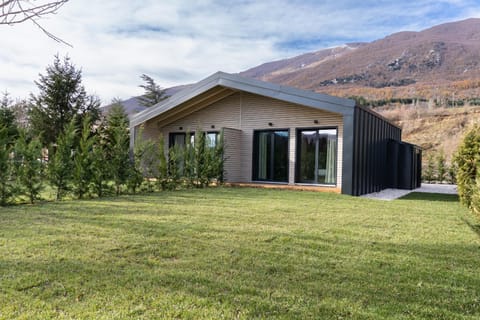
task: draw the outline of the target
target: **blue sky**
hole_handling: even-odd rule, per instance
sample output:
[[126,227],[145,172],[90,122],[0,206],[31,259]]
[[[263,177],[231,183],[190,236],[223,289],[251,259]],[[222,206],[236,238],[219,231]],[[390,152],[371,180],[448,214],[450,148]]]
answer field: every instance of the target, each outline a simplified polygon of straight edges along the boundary
[[114,97],[125,98],[142,93],[140,75],[145,73],[153,77],[164,87],[195,82],[219,70],[227,72],[238,72],[263,63],[350,42],[372,41],[400,31],[419,31],[442,23],[480,16],[479,0],[356,1],[352,0],[321,1],[307,0],[241,0],[237,1],[211,0],[190,1],[184,0],[169,1],[151,0],[113,0],[91,1],[70,0],[57,14],[41,21],[43,26],[57,36],[72,44],[73,48],[54,42],[30,23],[13,26],[0,26],[2,45],[0,52],[0,91],[9,91],[13,97],[28,97],[31,92],[36,93],[34,82],[52,61],[55,54],[69,55],[77,66],[82,68],[84,83],[88,92],[96,94],[107,104]]

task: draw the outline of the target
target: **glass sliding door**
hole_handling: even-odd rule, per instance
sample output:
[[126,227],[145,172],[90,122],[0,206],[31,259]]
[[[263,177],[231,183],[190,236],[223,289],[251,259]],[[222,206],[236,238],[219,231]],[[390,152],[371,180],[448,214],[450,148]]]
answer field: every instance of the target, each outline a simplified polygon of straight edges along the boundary
[[316,184],[328,184],[332,185],[336,184],[336,167],[337,145],[337,129],[306,129],[297,131],[297,182]]
[[288,130],[274,130],[269,131],[258,131],[254,132],[253,169],[253,180],[259,181],[288,182],[288,145],[289,137]]

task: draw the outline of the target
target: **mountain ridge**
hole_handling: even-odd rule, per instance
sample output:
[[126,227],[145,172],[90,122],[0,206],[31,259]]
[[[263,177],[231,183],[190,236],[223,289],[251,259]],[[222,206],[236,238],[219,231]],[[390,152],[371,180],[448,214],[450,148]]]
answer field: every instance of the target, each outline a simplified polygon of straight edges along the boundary
[[[242,76],[337,96],[355,98],[359,104],[373,108],[382,115],[402,127],[406,141],[419,145],[427,152],[445,152],[447,158],[451,158],[463,135],[473,125],[479,123],[480,105],[480,18],[472,18],[464,20],[442,24],[419,31],[401,31],[371,42],[357,42],[306,53],[293,57],[264,63],[240,72]],[[130,110],[136,110],[134,97],[127,101]],[[187,86],[179,86],[167,89],[171,94]]]
[[[358,43],[353,46],[346,45],[303,54],[299,56],[260,65],[238,73],[245,76],[280,84],[287,85],[320,92],[331,93],[337,89],[337,95],[344,96],[349,95],[343,91],[355,87],[374,88],[379,89],[393,87],[404,87],[415,84],[424,85],[436,84],[439,79],[448,82],[466,80],[477,78],[480,70],[480,19],[472,18],[456,22],[452,22],[436,26],[420,31],[402,31],[368,43]],[[292,63],[296,64],[296,68],[292,68]],[[272,66],[280,67],[273,70]]]

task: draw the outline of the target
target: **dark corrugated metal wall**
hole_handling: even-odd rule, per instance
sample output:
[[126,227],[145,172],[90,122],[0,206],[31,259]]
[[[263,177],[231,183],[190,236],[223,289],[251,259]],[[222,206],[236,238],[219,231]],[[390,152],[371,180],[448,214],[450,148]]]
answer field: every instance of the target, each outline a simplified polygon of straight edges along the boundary
[[388,140],[401,141],[401,129],[391,124],[387,121],[379,116],[360,107],[355,107],[354,120],[353,177],[352,181],[353,185],[352,192],[355,196],[379,191],[388,187],[389,182],[389,178],[387,174],[387,144]]
[[421,186],[421,159],[422,153],[419,147],[408,143],[391,140],[388,141],[387,164],[388,164],[387,171],[387,176],[389,177],[388,186],[389,188],[408,189],[410,190]]

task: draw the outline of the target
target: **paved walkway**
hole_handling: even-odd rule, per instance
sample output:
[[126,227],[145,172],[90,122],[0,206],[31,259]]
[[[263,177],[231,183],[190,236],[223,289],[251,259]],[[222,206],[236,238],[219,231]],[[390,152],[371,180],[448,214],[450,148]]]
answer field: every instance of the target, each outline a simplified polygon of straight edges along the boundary
[[457,185],[441,184],[422,184],[421,187],[413,190],[390,189],[386,189],[379,192],[363,195],[361,197],[380,200],[393,200],[404,196],[412,192],[434,193],[449,194],[457,194]]

